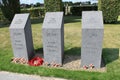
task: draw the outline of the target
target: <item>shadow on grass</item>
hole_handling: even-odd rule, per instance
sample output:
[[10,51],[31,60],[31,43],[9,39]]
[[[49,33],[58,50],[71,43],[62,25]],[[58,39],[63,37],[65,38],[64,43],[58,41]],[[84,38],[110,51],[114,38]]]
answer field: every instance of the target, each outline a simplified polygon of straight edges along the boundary
[[37,48],[39,49],[35,49],[35,52],[34,57],[37,56],[42,57],[40,58],[44,58],[43,53],[43,48]]
[[[81,56],[81,48],[79,47],[75,47],[67,50],[65,50],[64,55],[63,64],[64,64],[78,60],[82,59],[81,58],[80,54]],[[78,65],[79,65],[79,64],[78,63]]]
[[72,49],[65,50],[64,54],[67,55],[81,55],[81,48],[79,47],[73,47],[75,48],[70,48]]
[[105,64],[105,65],[110,63],[118,59],[119,57],[119,48],[104,48],[103,51],[102,56],[104,60]]
[[39,49],[35,49],[35,53],[38,53],[43,54],[43,48],[37,48]]
[[65,16],[64,19],[64,23],[72,23],[77,22],[81,22],[81,16]]

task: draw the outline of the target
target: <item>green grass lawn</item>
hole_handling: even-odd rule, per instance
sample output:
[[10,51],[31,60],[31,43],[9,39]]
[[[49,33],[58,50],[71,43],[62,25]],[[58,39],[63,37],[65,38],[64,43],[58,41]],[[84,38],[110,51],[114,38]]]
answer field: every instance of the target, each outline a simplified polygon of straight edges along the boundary
[[[49,76],[58,77],[75,80],[120,80],[120,60],[119,56],[120,44],[120,25],[119,23],[117,24],[105,24],[104,27],[104,35],[103,52],[103,57],[105,61],[107,72],[102,73],[100,72],[96,72],[80,71],[76,71],[59,69],[40,67],[35,67],[27,66],[16,64],[11,63],[10,61],[13,56],[13,54],[10,39],[10,35],[8,26],[0,27],[0,70],[3,71],[8,71],[21,73],[28,74],[32,74],[44,76]],[[68,16],[70,17],[65,17],[65,29],[64,27],[65,31],[65,55],[75,55],[80,54],[81,42],[81,20],[79,16],[74,17]],[[42,53],[43,53],[42,46],[42,40],[41,31],[43,19],[36,19],[32,20],[32,27],[33,39],[35,51],[39,51],[38,50]],[[120,16],[119,19],[120,21]]]

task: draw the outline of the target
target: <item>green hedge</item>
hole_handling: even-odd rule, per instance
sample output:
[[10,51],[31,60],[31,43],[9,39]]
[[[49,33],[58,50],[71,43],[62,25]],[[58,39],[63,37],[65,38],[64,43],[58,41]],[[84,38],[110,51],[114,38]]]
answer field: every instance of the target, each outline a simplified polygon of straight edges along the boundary
[[41,17],[45,15],[45,9],[43,8],[33,8],[29,9],[24,9],[20,12],[25,13],[30,13],[31,17]]
[[3,14],[2,13],[1,8],[0,10],[0,21],[6,20],[5,19],[5,18]]
[[65,16],[65,7],[63,7],[63,10]]
[[98,6],[100,6],[97,8],[103,12],[104,22],[107,23],[113,23],[117,22],[118,16],[119,16],[120,8],[120,0],[99,0]]
[[0,22],[2,19],[2,15],[3,17],[1,10],[0,12]]
[[44,4],[45,6],[46,12],[51,12],[62,11],[62,0],[44,0]]
[[80,6],[78,7],[71,7],[71,11],[72,15],[77,16],[81,16],[82,15],[82,11],[90,11],[95,10],[96,11],[98,7],[96,6]]
[[[32,18],[35,17],[44,17],[45,13],[45,9],[43,8],[31,8],[27,9],[23,9],[22,8],[21,13],[30,13],[30,14]],[[6,20],[5,19],[5,18],[0,9],[0,21]]]

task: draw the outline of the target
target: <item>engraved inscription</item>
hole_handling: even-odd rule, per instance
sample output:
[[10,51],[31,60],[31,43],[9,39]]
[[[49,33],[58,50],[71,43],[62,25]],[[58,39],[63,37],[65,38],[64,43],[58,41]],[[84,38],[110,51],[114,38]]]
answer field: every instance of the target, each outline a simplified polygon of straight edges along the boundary
[[56,36],[56,33],[52,32],[48,32],[47,35],[47,37]]
[[51,52],[55,52],[56,54],[57,50],[57,41],[55,39],[57,35],[55,32],[47,32],[46,35],[47,36],[46,45],[47,51]]
[[21,19],[17,19],[19,20],[16,20],[14,24],[21,24],[23,21]]
[[47,23],[50,24],[56,23],[56,19],[54,18],[50,18]]
[[[90,41],[88,41],[84,44],[83,48],[86,49],[87,52],[90,53],[96,53],[96,51],[100,48],[96,46],[98,46],[98,45],[96,41],[96,39],[100,39],[98,38],[98,34],[96,33],[93,33],[89,34],[87,39]],[[95,41],[94,42],[94,40],[95,40]]]
[[98,23],[99,20],[97,19],[95,18],[97,17],[91,16],[87,18],[89,19],[85,20],[88,22],[85,23],[89,23],[93,24]]
[[97,34],[93,33],[92,34],[91,33],[89,37],[92,38],[96,38],[97,36]]
[[14,37],[14,42],[13,40],[15,48],[18,49],[23,49],[23,44],[21,39],[22,33],[13,33]]
[[19,33],[13,33],[13,36],[21,36],[23,34],[21,33],[17,32]]

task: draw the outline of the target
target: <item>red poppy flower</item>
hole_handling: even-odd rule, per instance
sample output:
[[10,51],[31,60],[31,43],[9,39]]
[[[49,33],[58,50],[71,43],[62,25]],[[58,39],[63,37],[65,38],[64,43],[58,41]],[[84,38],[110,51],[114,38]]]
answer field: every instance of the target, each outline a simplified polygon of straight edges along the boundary
[[39,66],[43,64],[43,58],[37,57],[32,58],[34,59],[29,60],[28,64],[31,66]]

